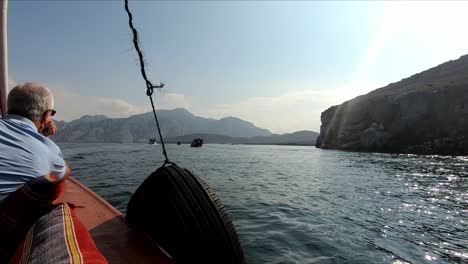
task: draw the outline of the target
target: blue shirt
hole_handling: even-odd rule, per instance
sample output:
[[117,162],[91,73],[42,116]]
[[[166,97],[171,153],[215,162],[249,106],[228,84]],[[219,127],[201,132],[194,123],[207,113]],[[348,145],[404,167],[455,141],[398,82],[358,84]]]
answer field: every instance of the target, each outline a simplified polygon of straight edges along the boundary
[[52,174],[59,180],[66,174],[66,166],[59,147],[52,141],[38,132],[36,127],[32,121],[26,118],[15,115],[10,115],[4,119],[0,119],[0,200],[7,194],[13,192],[19,188],[25,183],[37,177]]

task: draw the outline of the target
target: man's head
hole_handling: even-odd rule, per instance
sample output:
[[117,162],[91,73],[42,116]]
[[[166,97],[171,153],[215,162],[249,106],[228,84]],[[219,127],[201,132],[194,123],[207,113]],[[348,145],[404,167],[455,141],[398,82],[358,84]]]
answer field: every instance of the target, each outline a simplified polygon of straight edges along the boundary
[[54,105],[54,99],[52,94],[49,89],[38,84],[34,83],[25,83],[15,87],[9,92],[7,102],[8,110],[8,114],[12,114],[19,115],[34,121],[44,122],[51,118],[51,115],[55,114]]

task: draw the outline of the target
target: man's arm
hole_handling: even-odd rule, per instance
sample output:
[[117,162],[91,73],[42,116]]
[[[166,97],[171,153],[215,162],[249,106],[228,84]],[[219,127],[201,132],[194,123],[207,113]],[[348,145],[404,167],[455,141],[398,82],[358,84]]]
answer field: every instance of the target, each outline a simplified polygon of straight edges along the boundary
[[46,176],[45,176],[48,180],[52,182],[56,182],[60,183],[64,181],[70,176],[71,172],[71,170],[68,163],[65,161],[64,160],[65,164],[65,172],[63,176],[61,178],[60,175],[55,175],[55,173],[53,172]]
[[66,171],[64,176],[60,179],[59,178],[59,182],[63,182],[64,181],[69,177],[71,173],[71,169],[68,163],[68,162],[65,161]]
[[[60,150],[54,143],[53,146],[52,151],[56,153],[56,154],[52,160],[52,170],[48,177],[50,180],[55,181],[62,182],[66,180],[70,175],[71,169],[68,163],[64,160]],[[49,137],[57,132],[57,128],[54,121],[51,119],[45,123],[41,128],[43,129],[38,129],[39,133],[46,137]]]

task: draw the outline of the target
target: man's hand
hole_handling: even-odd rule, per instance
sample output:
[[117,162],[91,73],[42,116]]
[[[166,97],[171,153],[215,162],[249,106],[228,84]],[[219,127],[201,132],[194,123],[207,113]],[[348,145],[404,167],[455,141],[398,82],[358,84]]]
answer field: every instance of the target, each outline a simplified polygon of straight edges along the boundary
[[38,132],[44,136],[48,137],[56,133],[57,129],[55,124],[53,120],[50,120],[44,124],[42,129],[38,131]]
[[51,173],[51,174],[45,176],[47,180],[49,180],[51,182],[57,182],[59,183],[64,181],[68,179],[71,173],[71,169],[68,163],[68,162],[65,161],[65,165],[66,169],[65,175],[62,178],[58,179],[57,178],[54,174]]

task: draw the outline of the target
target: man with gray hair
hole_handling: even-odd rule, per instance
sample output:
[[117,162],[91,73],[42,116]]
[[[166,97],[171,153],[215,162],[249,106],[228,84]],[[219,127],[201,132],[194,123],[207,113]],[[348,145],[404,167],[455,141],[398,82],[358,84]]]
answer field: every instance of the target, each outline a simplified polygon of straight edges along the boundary
[[38,84],[32,83],[26,83],[17,86],[12,89],[8,95],[7,101],[8,111],[7,117],[0,120],[0,200],[8,194],[13,192],[29,181],[41,176],[45,176],[49,179],[55,181],[63,181],[69,176],[70,170],[63,158],[59,147],[51,140],[48,137],[56,132],[56,126],[51,117],[56,113],[54,106],[54,99],[50,90]]

